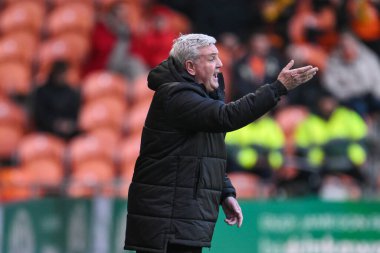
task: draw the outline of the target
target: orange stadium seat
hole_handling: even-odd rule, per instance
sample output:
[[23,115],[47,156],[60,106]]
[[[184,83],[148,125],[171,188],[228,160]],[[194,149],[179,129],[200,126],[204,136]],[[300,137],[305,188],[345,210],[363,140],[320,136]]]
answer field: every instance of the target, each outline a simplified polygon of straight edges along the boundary
[[110,96],[114,98],[119,99],[126,102],[127,94],[127,84],[128,86],[127,80],[120,75],[105,70],[101,71],[93,72],[86,76],[83,81],[82,88],[82,93],[85,101],[92,101],[98,98],[102,98]]
[[63,59],[68,60],[71,64],[76,65],[81,64],[85,59],[90,49],[90,46],[88,38],[80,34],[72,33],[67,33],[57,36],[53,37],[41,44],[41,46],[39,49],[38,56],[37,60],[40,65],[51,64],[51,62],[57,59]]
[[126,110],[126,102],[122,101],[111,98],[103,98],[105,99],[100,99],[84,104],[81,109],[79,115],[79,128],[85,131],[90,131],[101,128],[113,129],[113,130],[121,133],[123,129],[124,117]]
[[10,4],[1,12],[0,17],[0,29],[4,35],[9,32],[13,32],[17,30],[21,30],[31,32],[35,34],[40,34],[42,28],[45,10],[44,5],[36,1],[17,1],[17,2]]
[[140,75],[133,83],[131,86],[130,99],[132,100],[132,104],[134,104],[143,103],[147,101],[151,101],[154,94],[152,90],[148,88],[147,81],[147,73],[143,73],[145,74]]
[[55,37],[43,42],[38,49],[36,60],[38,67],[38,71],[36,79],[40,83],[44,81],[50,70],[52,63],[57,60],[66,60],[70,64],[69,77],[70,84],[74,85],[79,85],[80,77],[80,68],[82,64],[85,60],[89,52],[90,46],[88,38],[82,35],[73,33],[66,33]]
[[103,146],[107,148],[109,150],[116,150],[117,146],[119,142],[122,137],[122,133],[120,131],[110,128],[102,127],[98,127],[100,128],[95,128],[90,131],[91,135],[97,138],[101,141]]
[[33,198],[38,194],[33,191],[32,181],[30,175],[24,170],[20,167],[2,167],[0,170],[0,202],[23,201]]
[[115,170],[114,161],[114,150],[111,149],[106,145],[98,138],[89,134],[76,137],[69,142],[68,149],[68,158],[70,167],[72,171],[78,170],[84,167],[88,167],[90,168],[92,164],[98,163],[100,166],[108,168],[113,171]]
[[19,158],[23,164],[24,163],[32,162],[35,160],[44,159],[48,159],[60,162],[63,162],[65,148],[65,144],[63,140],[53,135],[47,133],[35,132],[25,136],[24,136],[19,146],[18,153]]
[[141,140],[141,134],[135,134],[135,135],[124,138],[119,144],[118,149],[116,149],[116,159],[119,169],[121,172],[121,174],[127,174],[132,175],[134,166],[137,158],[138,158],[140,150]]
[[87,164],[89,165],[73,172],[70,177],[67,192],[68,195],[72,197],[87,197],[98,196],[98,195],[110,197],[114,195],[114,172],[108,168],[96,162]]
[[55,7],[47,18],[47,30],[49,35],[57,35],[69,32],[73,32],[85,35],[89,35],[93,29],[94,23],[94,11],[92,5],[85,4],[81,1],[70,1],[72,2]]
[[29,65],[17,62],[2,62],[0,65],[0,88],[1,92],[6,94],[13,95],[27,95],[31,91],[32,83],[31,68]]
[[237,198],[241,199],[258,198],[261,196],[259,189],[260,188],[259,184],[259,180],[255,175],[247,173],[241,172],[234,172],[227,174],[236,190]]
[[53,135],[42,133],[32,133],[23,138],[20,143],[17,154],[21,164],[30,174],[35,185],[44,189],[53,190],[57,193],[63,182],[65,172],[64,169],[64,159],[65,145],[64,141]]
[[149,110],[151,101],[147,100],[142,103],[134,105],[128,112],[128,114],[124,117],[125,123],[124,127],[126,132],[129,134],[141,133],[144,126],[146,117]]
[[69,159],[72,170],[70,176],[68,193],[70,196],[79,197],[97,194],[112,194],[113,189],[112,185],[116,169],[114,162],[114,151],[110,149],[99,139],[94,136],[88,135],[82,135],[84,136],[79,136],[72,140],[69,145]]
[[117,197],[126,198],[128,197],[128,193],[130,184],[131,184],[134,170],[134,164],[131,164],[129,168],[126,168],[121,172],[115,194]]
[[125,198],[128,196],[128,192],[129,186],[132,181],[133,174],[136,161],[139,155],[140,149],[141,138],[141,134],[136,134],[125,138],[120,142],[119,147],[116,151],[116,158],[120,174],[117,190],[117,196]]
[[20,32],[9,33],[2,37],[0,41],[0,62],[9,61],[16,61],[27,64],[31,64],[36,50],[38,41],[38,37],[33,34],[29,32],[24,32],[22,31]]
[[13,155],[14,155],[18,145],[24,134],[26,121],[26,115],[24,111],[18,106],[11,101],[5,98],[0,98],[0,159],[11,159]]

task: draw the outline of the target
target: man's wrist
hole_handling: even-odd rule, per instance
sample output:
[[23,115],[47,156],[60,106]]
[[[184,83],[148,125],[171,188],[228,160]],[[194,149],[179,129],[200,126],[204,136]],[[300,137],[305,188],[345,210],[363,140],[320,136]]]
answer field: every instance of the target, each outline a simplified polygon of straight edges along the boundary
[[280,97],[280,96],[288,94],[288,89],[286,87],[281,81],[277,80],[276,81],[270,84],[271,89],[273,90],[276,95],[276,96]]
[[236,198],[236,193],[231,192],[226,194],[222,197],[221,203],[223,203],[225,199],[228,199],[226,198],[231,197]]

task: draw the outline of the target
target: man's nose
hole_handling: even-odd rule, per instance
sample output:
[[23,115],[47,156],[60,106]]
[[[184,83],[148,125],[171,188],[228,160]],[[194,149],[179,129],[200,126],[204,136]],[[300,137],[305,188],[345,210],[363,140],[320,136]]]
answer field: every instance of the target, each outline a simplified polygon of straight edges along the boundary
[[223,67],[223,64],[220,58],[218,56],[217,58],[217,65],[216,66],[220,68]]

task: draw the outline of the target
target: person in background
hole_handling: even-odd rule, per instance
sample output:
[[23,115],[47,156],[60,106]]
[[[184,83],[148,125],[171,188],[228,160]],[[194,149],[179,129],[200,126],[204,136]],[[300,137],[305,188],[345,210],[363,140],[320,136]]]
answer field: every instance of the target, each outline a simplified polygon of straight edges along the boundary
[[179,36],[174,42],[168,58],[152,70],[148,77],[148,87],[155,91],[142,133],[140,153],[135,166],[132,182],[129,189],[127,222],[124,250],[135,250],[139,253],[145,252],[168,253],[200,253],[203,247],[210,247],[220,204],[226,216],[225,221],[228,225],[242,226],[244,216],[236,199],[236,193],[226,173],[226,149],[224,140],[225,132],[239,129],[259,118],[275,106],[282,96],[313,77],[319,69],[309,65],[301,68],[291,69],[295,61],[290,61],[281,71],[274,83],[264,85],[257,89],[256,93],[250,93],[238,100],[227,104],[224,101],[224,86],[221,71],[223,65],[219,57],[215,38],[202,34],[188,34]]
[[226,102],[231,102],[231,88],[232,68],[236,61],[242,58],[245,54],[246,49],[236,34],[227,32],[220,35],[218,39],[217,47],[219,52],[219,55],[223,63],[223,75],[225,83]]
[[[363,170],[367,157],[366,141],[367,131],[367,126],[364,120],[354,111],[340,105],[332,95],[323,90],[317,102],[315,110],[298,127],[295,134],[296,152],[299,159],[298,167],[302,170],[319,173],[322,178],[322,188],[330,183],[332,177],[336,177],[343,184],[346,182],[352,184],[356,183],[358,189],[364,178]],[[342,178],[351,179],[341,181]]]
[[131,29],[127,21],[126,17],[130,12],[131,6],[117,1],[107,8],[99,10],[92,35],[92,46],[89,57],[84,67],[83,72],[84,77],[92,72],[104,70],[104,69],[121,74],[128,80],[132,81],[147,70],[145,65],[142,60],[131,53],[130,46]]
[[279,54],[271,44],[271,42],[266,34],[262,32],[258,32],[251,35],[248,44],[249,48],[247,54],[233,65],[232,71],[233,71],[231,84],[231,92],[232,100],[238,99],[245,95],[258,89],[263,83],[267,83],[271,80],[274,80],[284,63],[283,60]]
[[139,57],[131,53],[130,44],[131,30],[127,21],[126,16],[132,11],[130,6],[121,2],[115,2],[112,6],[107,18],[108,19],[107,23],[109,28],[117,38],[108,56],[106,68],[111,71],[118,73],[122,75],[128,80],[133,81],[141,75],[147,72],[147,67]]
[[358,38],[372,50],[380,57],[380,5],[379,1],[373,0],[349,0],[343,1],[341,0],[346,8],[344,12],[347,16],[347,24]]
[[131,31],[131,42],[130,47],[131,53],[142,60],[144,64],[151,68],[154,67],[166,58],[171,48],[172,42],[180,33],[188,33],[191,29],[191,22],[186,16],[166,6],[161,4],[156,0],[138,0],[139,8],[135,11],[138,11],[140,15],[139,21]]
[[77,119],[81,103],[80,93],[69,85],[67,81],[68,67],[69,67],[67,61],[59,60],[54,62],[48,77],[45,83],[37,88],[32,94],[32,119],[35,125],[36,131],[48,132],[65,139],[70,139],[78,133]]
[[262,197],[266,198],[271,197],[274,193],[275,171],[281,169],[284,162],[284,152],[285,138],[281,128],[275,120],[269,115],[265,115],[253,123],[235,131],[227,133],[225,141],[227,145],[227,173],[240,172],[244,172],[251,173],[257,176],[260,182],[260,190]]
[[339,42],[332,54],[328,57],[326,70],[322,72],[322,85],[337,98],[340,103],[354,110],[364,117],[380,109],[380,66],[379,59],[376,54],[359,41],[352,33],[346,30],[341,33]]

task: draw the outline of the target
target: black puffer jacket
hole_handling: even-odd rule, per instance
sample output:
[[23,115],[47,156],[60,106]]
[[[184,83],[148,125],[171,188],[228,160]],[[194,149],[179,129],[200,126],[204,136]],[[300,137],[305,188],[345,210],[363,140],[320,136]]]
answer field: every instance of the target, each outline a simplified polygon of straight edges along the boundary
[[148,78],[148,85],[155,93],[143,130],[140,154],[136,164],[132,183],[129,190],[127,223],[125,249],[158,252],[166,252],[167,242],[192,246],[210,247],[212,237],[219,210],[219,205],[224,198],[230,195],[235,195],[235,190],[225,173],[226,167],[226,153],[224,139],[225,132],[240,128],[253,121],[272,108],[286,89],[279,82],[263,86],[254,94],[250,94],[235,102],[226,104],[221,100],[223,93],[219,91],[214,94],[208,94],[203,85],[195,83],[194,79],[170,57],[151,72]]

